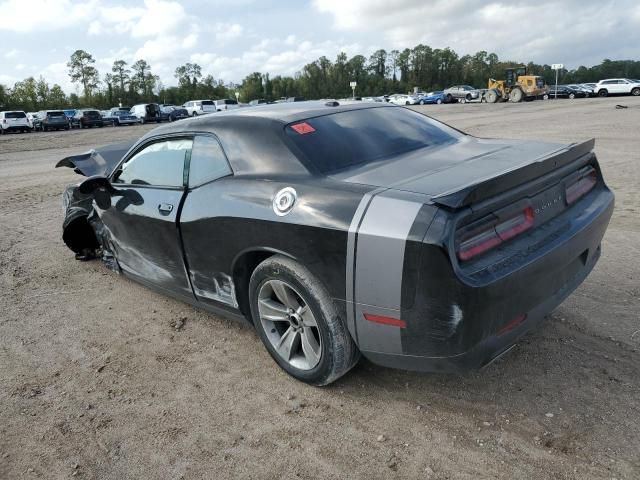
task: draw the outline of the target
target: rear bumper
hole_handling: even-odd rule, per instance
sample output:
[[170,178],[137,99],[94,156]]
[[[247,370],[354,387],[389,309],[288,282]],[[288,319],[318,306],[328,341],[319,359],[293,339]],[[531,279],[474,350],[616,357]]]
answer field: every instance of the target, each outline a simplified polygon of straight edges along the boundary
[[592,270],[600,256],[601,248],[599,245],[596,251],[589,259],[589,264],[576,276],[560,290],[526,313],[524,320],[517,326],[501,334],[496,333],[488,336],[464,353],[439,357],[384,353],[363,351],[362,354],[369,360],[376,364],[387,367],[408,370],[430,372],[462,372],[484,367],[511,349],[522,336],[542,323],[545,317],[565,300],[584,280]]
[[[363,355],[374,363],[389,367],[423,371],[461,371],[484,366],[513,346],[521,336],[542,322],[544,318],[581,284],[595,266],[601,254],[601,242],[612,214],[614,203],[613,194],[604,187],[584,201],[559,233],[551,232],[552,243],[532,261],[497,281],[479,286],[466,285],[452,270],[451,264],[437,247],[429,247],[420,262],[420,278],[410,285],[403,279],[403,308],[400,316],[406,323],[406,327],[401,329],[399,341],[395,343],[396,348],[367,349],[365,345],[360,345]],[[385,326],[379,330],[390,338],[393,327]],[[386,347],[389,342],[381,339],[376,345]],[[406,295],[406,289],[413,289],[416,294]],[[407,305],[409,297],[414,299],[411,305]]]
[[26,125],[18,125],[4,126],[0,126],[1,129],[6,132],[14,131],[18,131],[31,130],[32,126],[24,124]]

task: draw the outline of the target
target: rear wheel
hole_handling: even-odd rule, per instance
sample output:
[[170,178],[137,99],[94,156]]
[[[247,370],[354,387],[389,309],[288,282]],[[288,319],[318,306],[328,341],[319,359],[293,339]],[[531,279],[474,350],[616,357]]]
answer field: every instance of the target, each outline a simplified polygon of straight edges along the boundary
[[419,104],[422,105],[426,104],[425,103],[425,101],[424,100],[420,100]]
[[569,95],[569,99],[573,99],[575,98],[575,94],[574,93],[570,93]]
[[437,104],[442,104],[443,100],[442,102],[442,99],[438,98],[436,101]]
[[640,88],[636,87],[631,90],[631,94],[634,96],[640,96]]
[[305,267],[284,256],[277,255],[267,259],[256,268],[251,277],[249,288],[252,316],[256,329],[269,353],[280,367],[296,379],[316,386],[327,385],[343,375],[357,363],[359,352],[326,289]]
[[197,113],[195,111],[192,113],[192,117],[197,117]]

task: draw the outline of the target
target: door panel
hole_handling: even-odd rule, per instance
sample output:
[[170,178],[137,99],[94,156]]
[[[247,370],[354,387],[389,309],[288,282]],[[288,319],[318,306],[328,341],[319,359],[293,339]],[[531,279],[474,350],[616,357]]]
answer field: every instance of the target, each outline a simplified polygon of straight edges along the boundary
[[102,220],[109,232],[113,250],[120,266],[126,273],[154,286],[188,297],[193,297],[184,264],[181,245],[176,221],[180,203],[184,194],[183,190],[139,187],[121,187],[114,185],[117,194],[112,197],[111,208],[100,211]]

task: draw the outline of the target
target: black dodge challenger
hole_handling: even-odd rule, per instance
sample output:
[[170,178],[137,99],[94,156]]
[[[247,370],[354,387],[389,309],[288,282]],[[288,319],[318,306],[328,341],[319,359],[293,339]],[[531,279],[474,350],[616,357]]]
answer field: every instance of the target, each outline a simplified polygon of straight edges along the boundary
[[154,129],[132,145],[113,145],[63,159],[59,163],[89,178],[66,190],[63,239],[79,258],[101,257],[111,268],[155,289],[212,312],[243,318],[254,326],[272,357],[287,373],[310,384],[326,385],[354,367],[361,354],[379,365],[427,371],[452,371],[483,366],[503,353],[566,298],[584,280],[600,256],[601,242],[612,213],[615,198],[604,182],[591,142],[570,145],[475,138],[409,109],[385,104],[342,104],[332,101],[258,106],[186,120]]

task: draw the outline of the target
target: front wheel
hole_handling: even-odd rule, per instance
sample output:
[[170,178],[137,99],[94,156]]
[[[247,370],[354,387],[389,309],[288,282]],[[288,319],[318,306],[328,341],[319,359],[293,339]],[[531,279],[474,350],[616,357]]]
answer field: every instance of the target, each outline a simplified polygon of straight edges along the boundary
[[640,88],[637,87],[632,89],[631,94],[634,96],[640,96]]
[[440,98],[436,100],[436,104],[440,105],[443,102],[442,99],[440,99]]
[[422,105],[426,104],[425,103],[425,101],[424,100],[420,100],[419,104]]
[[253,322],[260,337],[266,348],[278,365],[290,375],[299,380],[317,386],[327,385],[348,372],[359,360],[359,352],[326,289],[308,269],[291,259],[280,255],[274,255],[257,266],[250,279],[249,292]]
[[573,93],[569,94],[569,99],[575,99],[575,95],[576,94]]
[[598,95],[601,97],[606,97],[608,95],[608,91],[606,89],[602,89],[598,91]]

